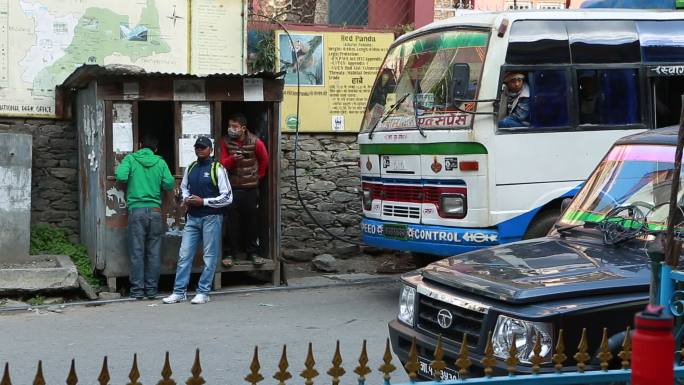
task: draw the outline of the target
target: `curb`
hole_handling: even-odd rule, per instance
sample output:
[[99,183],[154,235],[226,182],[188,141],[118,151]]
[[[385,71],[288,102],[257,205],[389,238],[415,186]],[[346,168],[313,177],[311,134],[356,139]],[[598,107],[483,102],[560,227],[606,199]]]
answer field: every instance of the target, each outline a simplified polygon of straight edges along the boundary
[[[346,279],[344,275],[337,275],[333,276],[313,276],[316,278],[325,278],[330,280],[330,282],[314,284],[305,284],[297,285],[295,280],[291,280],[290,285],[282,286],[260,287],[255,287],[235,289],[231,289],[209,292],[213,296],[219,296],[249,293],[289,291],[316,289],[335,287],[366,286],[371,286],[399,282],[400,275],[382,276],[373,276],[369,275],[370,278]],[[44,309],[49,311],[57,309],[61,310],[68,307],[92,307],[115,303],[136,302],[141,301],[131,298],[121,298],[119,299],[84,301],[67,303],[55,305],[48,305],[4,307],[0,307],[0,314],[13,312]],[[143,302],[148,302],[161,301],[162,296],[158,296],[153,300],[148,300]]]

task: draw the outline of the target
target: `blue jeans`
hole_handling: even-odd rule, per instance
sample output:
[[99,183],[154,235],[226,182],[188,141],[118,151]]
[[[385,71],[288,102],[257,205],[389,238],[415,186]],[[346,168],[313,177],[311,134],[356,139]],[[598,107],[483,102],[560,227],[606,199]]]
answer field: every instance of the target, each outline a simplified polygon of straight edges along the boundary
[[177,266],[174,288],[174,294],[185,295],[189,281],[192,268],[192,263],[200,240],[202,240],[203,246],[203,255],[204,267],[200,277],[197,289],[197,293],[206,294],[210,292],[216,267],[220,245],[222,224],[223,219],[222,215],[210,215],[199,217],[188,215],[186,223],[182,234],[182,238]]
[[131,296],[153,296],[157,294],[160,269],[161,240],[163,231],[161,213],[158,208],[134,208],[129,210],[127,235],[129,258],[129,270],[130,292]]
[[498,127],[503,128],[528,127],[529,127],[530,123],[524,123],[512,116],[506,116],[506,117],[498,122]]

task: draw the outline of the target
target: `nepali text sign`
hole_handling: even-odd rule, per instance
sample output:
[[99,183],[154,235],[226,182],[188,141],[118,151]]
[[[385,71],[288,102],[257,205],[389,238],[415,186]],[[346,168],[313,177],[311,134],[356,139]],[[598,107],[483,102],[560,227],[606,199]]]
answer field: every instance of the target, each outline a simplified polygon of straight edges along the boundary
[[[336,32],[298,32],[290,31],[292,42],[284,32],[277,30],[276,39],[279,54],[278,71],[286,71],[284,93],[284,99],[281,105],[281,126],[284,131],[294,131],[298,120],[300,131],[313,132],[358,132],[370,92],[378,70],[394,37],[392,33]],[[299,76],[300,96],[299,119],[297,119],[297,86]]]

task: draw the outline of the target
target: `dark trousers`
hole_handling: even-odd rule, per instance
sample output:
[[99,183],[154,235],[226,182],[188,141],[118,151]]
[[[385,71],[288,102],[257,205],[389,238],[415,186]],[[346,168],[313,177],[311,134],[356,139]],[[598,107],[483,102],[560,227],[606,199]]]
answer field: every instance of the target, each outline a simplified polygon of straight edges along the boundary
[[128,227],[127,231],[129,258],[129,270],[130,292],[131,296],[152,296],[157,294],[160,269],[161,239],[163,230],[160,208],[135,208],[128,211]]
[[259,196],[257,188],[237,189],[233,189],[233,201],[226,211],[226,217],[224,220],[227,230],[227,241],[224,245],[224,254],[233,256],[242,249],[248,254],[257,253],[258,249],[258,200]]

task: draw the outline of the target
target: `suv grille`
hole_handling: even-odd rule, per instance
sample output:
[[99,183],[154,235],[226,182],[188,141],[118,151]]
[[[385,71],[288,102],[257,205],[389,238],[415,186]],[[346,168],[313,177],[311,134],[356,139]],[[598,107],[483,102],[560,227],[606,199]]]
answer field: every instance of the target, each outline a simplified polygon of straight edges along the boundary
[[[461,343],[464,334],[467,335],[467,345],[474,347],[478,345],[481,329],[485,314],[463,308],[427,297],[423,295],[419,295],[417,326],[422,329],[437,335],[440,334],[445,338]],[[438,312],[443,309],[448,310],[452,315],[452,321],[450,326],[446,329],[442,328],[438,322]]]

